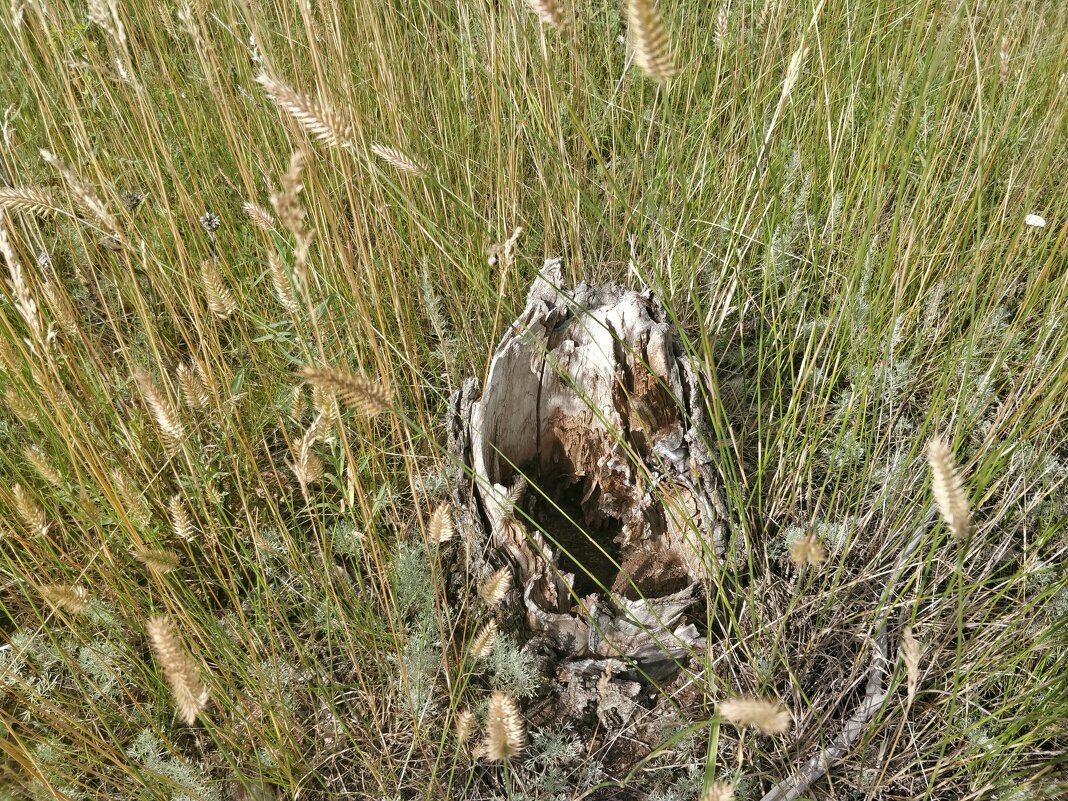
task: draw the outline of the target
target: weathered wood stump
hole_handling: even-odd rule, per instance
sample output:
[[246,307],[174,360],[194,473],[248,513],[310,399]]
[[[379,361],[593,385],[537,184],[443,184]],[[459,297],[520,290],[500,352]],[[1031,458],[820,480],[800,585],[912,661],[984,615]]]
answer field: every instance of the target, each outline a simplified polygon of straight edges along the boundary
[[530,635],[549,640],[559,658],[558,677],[579,697],[590,680],[663,679],[675,670],[680,660],[705,643],[688,616],[723,551],[725,515],[707,441],[708,432],[699,376],[674,335],[663,307],[650,291],[638,293],[613,284],[563,289],[560,261],[549,261],[530,290],[525,308],[494,352],[484,388],[469,378],[453,399],[449,442],[462,469],[455,486],[454,500],[461,523],[468,531],[468,570],[482,577],[503,563],[513,569],[515,598]]

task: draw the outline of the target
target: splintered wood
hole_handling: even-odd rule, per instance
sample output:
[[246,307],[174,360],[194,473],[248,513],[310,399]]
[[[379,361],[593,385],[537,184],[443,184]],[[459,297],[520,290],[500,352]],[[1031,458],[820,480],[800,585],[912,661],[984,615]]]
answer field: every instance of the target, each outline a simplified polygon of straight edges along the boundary
[[650,292],[634,292],[613,284],[564,289],[560,261],[550,261],[532,286],[524,310],[495,349],[484,388],[471,378],[454,398],[449,439],[462,467],[453,496],[469,536],[468,570],[483,578],[504,564],[514,572],[513,600],[522,610],[528,636],[544,638],[559,656],[557,674],[565,683],[580,676],[592,680],[589,691],[604,694],[604,676],[664,678],[705,641],[688,615],[702,599],[702,587],[723,552],[725,516],[709,449],[702,387],[657,298]]

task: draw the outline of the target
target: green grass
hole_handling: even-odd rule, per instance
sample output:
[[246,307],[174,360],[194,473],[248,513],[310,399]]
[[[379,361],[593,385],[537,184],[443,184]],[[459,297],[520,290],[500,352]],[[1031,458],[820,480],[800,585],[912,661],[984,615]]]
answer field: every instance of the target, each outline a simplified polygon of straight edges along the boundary
[[[658,292],[709,384],[710,436],[733,517],[730,554],[709,590],[709,618],[720,632],[654,754],[628,775],[628,792],[692,800],[712,773],[735,782],[738,798],[756,798],[836,735],[865,681],[873,620],[888,609],[892,661],[902,626],[911,625],[924,646],[918,697],[906,703],[902,662],[891,665],[892,693],[847,759],[809,792],[815,798],[1039,799],[1065,792],[1068,706],[1068,502],[1068,137],[1068,6],[1055,0],[773,3],[724,1],[726,32],[716,36],[719,8],[691,0],[661,2],[680,75],[662,87],[628,65],[622,3],[577,3],[569,31],[541,27],[522,1],[325,3],[257,1],[183,4],[129,0],[89,17],[83,6],[27,0],[0,9],[0,187],[44,190],[47,200],[1,194],[8,242],[0,319],[0,645],[0,798],[225,798],[233,780],[254,797],[478,797],[570,798],[621,777],[588,732],[536,725],[527,758],[507,771],[469,762],[447,734],[461,708],[483,713],[489,689],[505,688],[530,705],[537,680],[517,641],[499,643],[493,661],[467,672],[457,654],[471,608],[446,606],[439,561],[427,560],[421,533],[451,480],[443,429],[448,397],[467,375],[481,376],[544,258],[563,257],[568,281],[617,281]],[[194,727],[181,725],[144,631],[153,615],[169,614],[204,674],[212,702]],[[347,364],[391,389],[396,412],[367,419],[303,388],[298,368]],[[956,542],[934,514],[924,446],[941,432],[958,459],[974,516],[970,539]],[[714,702],[741,692],[778,697],[795,713],[793,733],[774,740],[719,727]],[[255,78],[262,72],[329,107],[348,131],[343,147],[323,143],[273,104]],[[271,207],[295,151],[305,152],[300,202],[312,240],[304,257],[292,225],[256,228],[242,204]],[[309,451],[323,464],[320,480],[301,486],[286,462],[320,411],[326,419]],[[787,541],[812,528],[831,552],[820,569],[789,567]],[[143,372],[176,413],[185,435],[166,437],[134,377]],[[85,587],[89,603],[77,613],[52,608],[40,586]],[[395,148],[428,167],[425,176],[402,173],[368,151],[373,143]],[[227,318],[212,313],[205,262],[237,301]],[[178,568],[162,574],[145,568],[146,549],[170,551]],[[899,553],[921,535],[892,596],[883,597]],[[196,530],[178,538],[170,507],[175,496]],[[293,293],[287,309],[271,280],[273,258]],[[513,258],[486,259],[521,226]]]

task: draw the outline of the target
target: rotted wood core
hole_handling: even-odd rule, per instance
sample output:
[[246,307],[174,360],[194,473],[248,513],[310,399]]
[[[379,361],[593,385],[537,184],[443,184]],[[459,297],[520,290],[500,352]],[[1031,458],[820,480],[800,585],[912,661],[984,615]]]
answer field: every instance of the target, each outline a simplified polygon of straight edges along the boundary
[[564,288],[560,261],[550,261],[533,284],[524,309],[495,350],[484,388],[470,378],[454,399],[449,438],[462,468],[453,497],[463,521],[483,544],[469,552],[469,569],[483,575],[502,563],[511,566],[515,580],[515,601],[522,609],[530,634],[551,640],[564,661],[587,675],[618,671],[622,659],[629,671],[665,676],[705,641],[691,617],[723,552],[725,515],[708,443],[703,388],[658,299],[650,291],[635,292],[613,284]]

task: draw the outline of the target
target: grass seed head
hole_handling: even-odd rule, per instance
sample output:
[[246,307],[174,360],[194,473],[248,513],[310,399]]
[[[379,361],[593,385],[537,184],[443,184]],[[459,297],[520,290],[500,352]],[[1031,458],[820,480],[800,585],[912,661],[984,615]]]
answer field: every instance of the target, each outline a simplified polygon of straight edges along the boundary
[[33,187],[0,187],[0,209],[10,212],[17,212],[36,215],[42,217],[52,217],[63,210],[49,193],[44,189]]
[[653,0],[627,0],[626,5],[628,28],[628,37],[635,62],[643,72],[651,78],[663,84],[678,74],[672,55],[669,38]]
[[70,168],[65,163],[62,159],[52,152],[46,149],[42,149],[39,153],[45,162],[61,173],[68,188],[82,210],[95,219],[108,233],[108,238],[118,249],[122,249],[124,240],[120,234],[118,223],[97,196],[94,189]]
[[279,256],[272,251],[268,256],[270,275],[272,284],[277,300],[284,309],[291,314],[296,314],[300,308],[293,291],[292,283]]
[[242,208],[255,227],[267,233],[273,233],[275,230],[275,221],[273,215],[269,212],[256,204],[249,202],[245,202]]
[[773,19],[776,15],[778,11],[779,0],[765,0],[758,17],[757,28],[762,33],[767,33]]
[[928,444],[927,455],[932,475],[932,493],[943,518],[955,537],[962,539],[966,538],[970,527],[970,512],[962,481],[948,446],[940,436],[935,436]]
[[168,507],[172,528],[176,536],[183,541],[193,541],[196,532],[192,519],[180,495],[175,494],[169,500]]
[[195,721],[197,716],[206,706],[208,699],[208,692],[202,681],[199,668],[180,642],[169,619],[165,617],[155,617],[148,622],[147,631],[157,660],[171,689],[173,701],[182,721],[191,726]]
[[37,588],[40,595],[52,608],[74,614],[80,613],[87,605],[89,598],[88,590],[80,586],[42,585]]
[[464,708],[458,715],[456,719],[454,732],[457,746],[463,748],[473,733],[475,721],[474,714],[469,708]]
[[508,493],[507,499],[508,505],[509,515],[515,518],[515,513],[525,496],[528,489],[528,484],[527,479],[522,475],[518,475]]
[[190,409],[204,411],[209,408],[211,399],[206,387],[196,372],[184,364],[180,364],[177,369],[177,377],[182,396]]
[[496,762],[512,760],[520,754],[527,744],[527,735],[524,722],[520,714],[517,702],[510,695],[497,691],[491,695],[486,727],[486,734],[481,750],[487,760]]
[[11,489],[16,511],[23,523],[30,532],[37,536],[46,537],[50,525],[44,512],[27,489],[16,482]]
[[922,654],[922,646],[918,639],[914,636],[912,628],[908,626],[903,630],[900,647],[902,660],[906,669],[907,693],[907,701],[911,704],[918,688],[919,664]]
[[451,505],[447,503],[441,503],[435,510],[431,518],[428,531],[428,538],[432,543],[441,544],[449,541],[454,538],[456,531]]
[[491,620],[481,628],[472,641],[470,649],[470,656],[473,662],[491,654],[494,646],[498,629],[497,624],[495,620]]
[[51,311],[56,322],[64,332],[72,338],[77,337],[79,332],[78,315],[65,289],[55,281],[44,281],[41,288],[48,307]]
[[800,537],[795,541],[790,550],[790,559],[797,566],[810,565],[816,566],[823,563],[827,557],[826,547],[819,541],[814,531],[810,531],[804,536]]
[[381,384],[365,376],[356,374],[342,368],[326,368],[306,366],[300,370],[300,375],[310,384],[335,395],[337,399],[353,408],[362,415],[373,417],[389,411],[392,406],[392,401],[389,393]]
[[34,444],[25,446],[23,450],[24,457],[48,483],[55,487],[61,487],[63,484],[63,478],[55,468],[49,462],[45,453],[39,445]]
[[729,26],[729,17],[728,8],[725,4],[718,11],[713,32],[713,38],[716,43],[722,46],[724,44],[727,37]]
[[527,6],[539,19],[542,23],[558,29],[566,29],[570,23],[570,19],[562,3],[558,0],[525,0]]
[[296,150],[291,153],[289,165],[281,181],[281,189],[271,194],[271,202],[275,212],[283,226],[298,238],[305,233],[306,213],[300,202],[300,195],[304,187],[303,179],[304,157],[302,151]]
[[178,555],[168,550],[143,547],[133,548],[133,556],[153,573],[161,575],[171,572],[179,567],[180,561]]
[[209,308],[215,316],[221,319],[226,319],[236,312],[238,305],[236,299],[211,262],[206,261],[201,264],[201,278]]
[[305,433],[303,437],[295,442],[292,447],[294,458],[287,463],[297,480],[303,487],[317,482],[324,474],[324,466],[322,460],[311,450],[319,435],[319,425],[323,415],[319,415]]
[[490,608],[498,607],[506,596],[511,586],[512,576],[510,569],[505,566],[493,573],[479,588],[479,595]]
[[373,154],[399,171],[417,177],[425,175],[427,171],[423,165],[397,148],[379,144],[371,144],[370,149]]
[[734,801],[735,796],[733,785],[725,781],[714,781],[702,794],[701,801]]
[[147,374],[139,370],[134,376],[142,395],[152,414],[165,440],[172,446],[177,445],[184,438],[185,432],[184,428],[175,409],[156,387]]
[[89,21],[100,27],[109,39],[116,45],[120,47],[125,47],[126,41],[126,35],[124,27],[118,12],[118,5],[117,0],[88,0],[87,12]]
[[140,490],[137,489],[132,480],[121,468],[112,468],[111,475],[112,485],[122,504],[123,512],[138,526],[143,527],[148,525],[151,519],[151,512]]
[[261,73],[256,79],[265,90],[277,107],[290,116],[313,138],[330,147],[341,147],[350,143],[352,136],[351,129],[342,117],[317,98],[297,92],[291,87],[273,78],[265,73]]
[[10,385],[5,390],[4,402],[10,412],[17,418],[23,422],[34,423],[38,422],[38,414],[36,408],[20,394],[16,390],[14,386]]
[[744,696],[726,699],[719,704],[720,715],[728,722],[740,728],[751,726],[768,735],[784,734],[790,728],[792,717],[788,710],[778,703],[755,697]]

